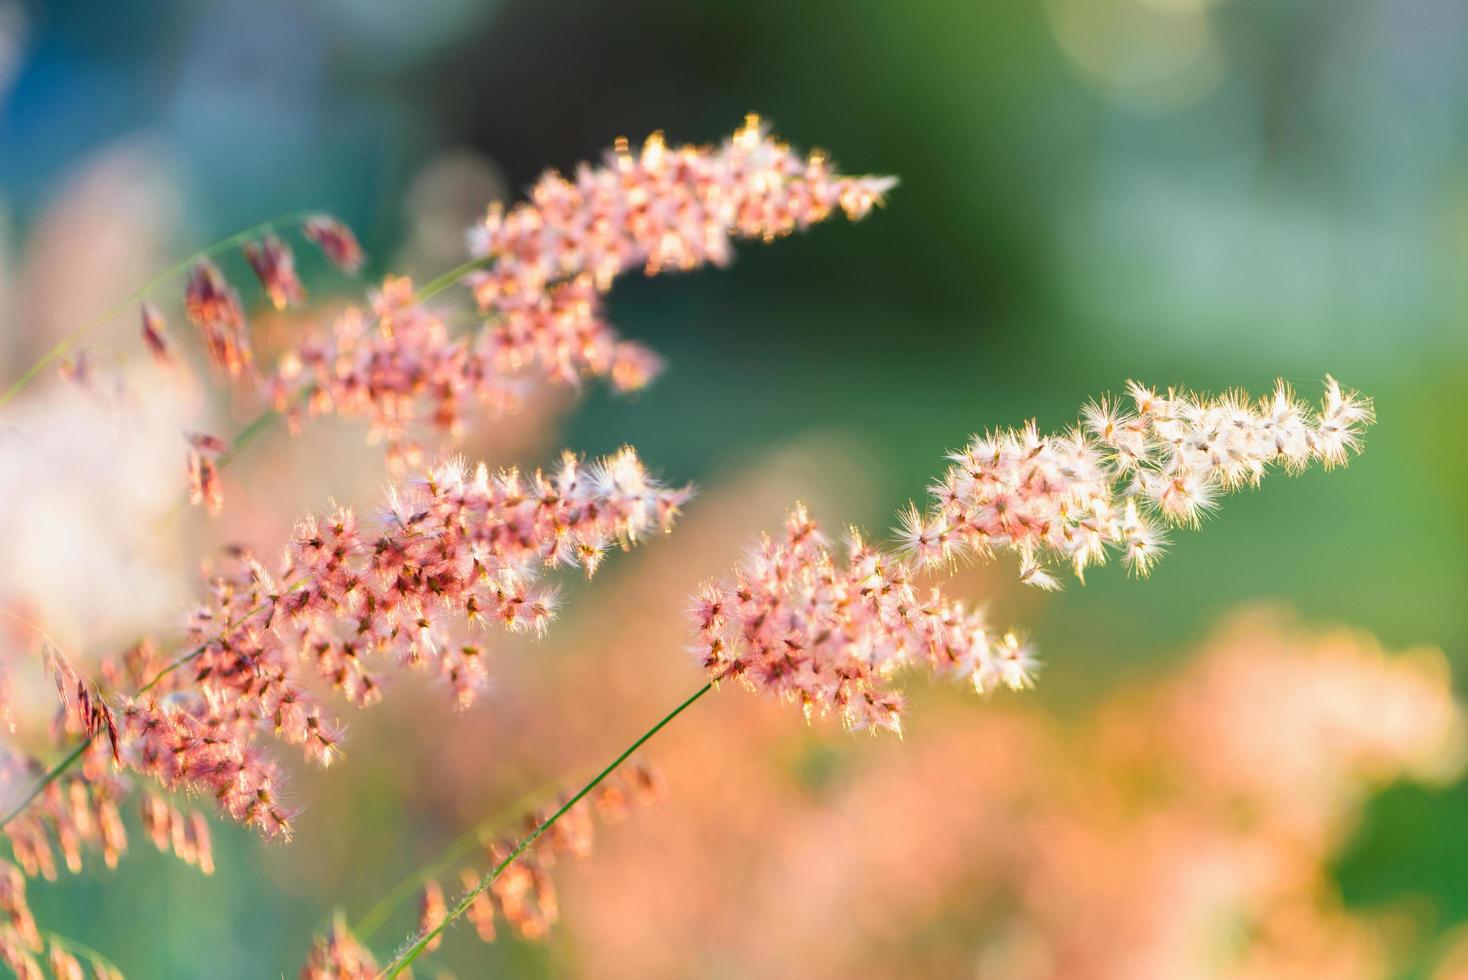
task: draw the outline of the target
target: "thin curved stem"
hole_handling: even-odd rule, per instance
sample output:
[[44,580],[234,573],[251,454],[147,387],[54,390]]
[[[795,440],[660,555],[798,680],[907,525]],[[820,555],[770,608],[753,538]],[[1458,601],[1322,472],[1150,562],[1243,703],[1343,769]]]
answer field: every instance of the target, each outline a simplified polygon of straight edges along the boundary
[[63,355],[87,335],[120,314],[129,306],[145,298],[157,287],[202,260],[229,250],[278,225],[295,224],[317,212],[306,210],[286,213],[259,223],[211,244],[170,266],[149,280],[145,284],[62,339],[22,374],[0,397],[0,407],[4,406],[44,369]]
[[384,924],[393,911],[414,895],[423,882],[440,874],[451,866],[466,853],[482,842],[486,834],[504,825],[555,787],[548,785],[542,785],[520,796],[511,803],[499,809],[476,824],[442,850],[428,863],[418,868],[403,879],[359,919],[351,931],[358,940],[364,942]]
[[[187,653],[176,658],[162,668],[146,683],[138,689],[137,695],[145,694],[162,681],[164,677],[202,655],[208,647],[207,642],[196,647]],[[262,603],[252,612],[264,607]]]
[[527,835],[507,857],[481,879],[478,884],[464,895],[435,927],[420,935],[391,962],[378,976],[378,980],[396,977],[415,960],[446,927],[465,913],[476,899],[528,848],[566,813],[578,803],[643,745],[679,715],[713,688],[713,682],[708,682],[677,706],[638,738],[550,816]]
[[42,933],[48,943],[88,960],[94,967],[100,967],[117,976],[122,976],[121,970],[106,956],[94,948],[75,940],[47,930]]
[[23,799],[10,809],[0,821],[1,830],[29,806],[44,790],[54,782],[73,764],[81,757],[91,742],[92,738],[88,737],[76,745],[68,755],[50,769]]
[[416,292],[414,298],[418,302],[423,302],[434,297],[449,288],[469,273],[490,264],[498,257],[493,254],[470,259],[451,269],[432,280]]

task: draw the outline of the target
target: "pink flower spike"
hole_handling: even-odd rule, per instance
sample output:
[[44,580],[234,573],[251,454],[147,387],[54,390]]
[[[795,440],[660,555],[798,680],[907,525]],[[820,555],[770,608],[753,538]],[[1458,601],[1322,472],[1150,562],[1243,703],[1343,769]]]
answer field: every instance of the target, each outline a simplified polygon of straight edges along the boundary
[[201,260],[191,271],[185,294],[186,316],[202,334],[211,363],[231,377],[238,377],[252,365],[253,357],[244,312],[237,293],[229,286],[216,266],[208,260]]
[[275,235],[267,234],[258,242],[247,243],[243,250],[244,257],[259,280],[273,306],[278,310],[297,305],[305,300],[305,291],[296,273],[293,255],[287,246]]
[[717,147],[669,146],[660,132],[650,135],[637,153],[626,139],[619,139],[600,166],[581,164],[571,179],[550,171],[538,181],[527,201],[507,211],[496,205],[471,235],[471,253],[496,259],[491,267],[468,277],[484,310],[538,303],[556,282],[587,275],[598,290],[606,291],[615,277],[638,267],[649,275],[729,262],[734,237],[769,241],[825,220],[838,209],[854,221],[865,216],[897,182],[891,177],[849,177],[833,174],[828,157],[818,151],[803,157],[767,133],[758,115],[750,114],[743,127]]
[[308,218],[303,225],[303,232],[306,238],[316,244],[331,262],[348,275],[357,275],[365,263],[366,257],[356,237],[349,227],[331,216],[320,214]]
[[[1079,427],[1057,434],[1041,434],[1035,425],[976,436],[965,449],[950,456],[953,465],[929,488],[933,503],[926,515],[904,519],[903,544],[921,566],[934,560],[926,539],[945,537],[953,552],[977,557],[1010,550],[1020,558],[1021,580],[1048,590],[1060,587],[1054,565],[1069,565],[1078,577],[1118,551],[1135,572],[1145,574],[1161,555],[1167,542],[1161,526],[1196,526],[1228,493],[1259,484],[1272,467],[1295,473],[1315,460],[1330,468],[1360,449],[1362,431],[1373,419],[1370,402],[1327,378],[1322,406],[1315,413],[1299,403],[1282,381],[1271,396],[1254,401],[1237,392],[1214,397],[1173,390],[1161,394],[1132,381],[1127,387],[1132,409],[1106,398],[1085,407]],[[920,528],[928,538],[915,538],[911,528]]]
[[919,589],[907,560],[868,546],[854,532],[842,556],[835,553],[802,507],[790,514],[783,538],[763,538],[736,570],[733,578],[701,590],[689,612],[700,641],[694,649],[712,679],[736,678],[751,686],[801,706],[807,715],[837,713],[850,729],[882,728],[899,733],[903,700],[889,685],[897,669],[918,664],[944,675],[965,678],[981,691],[1000,685],[1025,687],[1035,666],[1032,657],[1011,636],[999,640],[988,631],[982,617],[933,589]]

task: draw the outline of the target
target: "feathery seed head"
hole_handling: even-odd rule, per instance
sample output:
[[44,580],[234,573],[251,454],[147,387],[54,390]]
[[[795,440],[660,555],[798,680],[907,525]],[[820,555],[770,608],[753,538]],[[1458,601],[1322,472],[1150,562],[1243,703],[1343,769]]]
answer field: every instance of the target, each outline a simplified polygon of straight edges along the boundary
[[[1157,523],[1194,527],[1231,491],[1258,484],[1273,465],[1294,473],[1315,459],[1332,467],[1360,448],[1361,430],[1373,420],[1369,403],[1327,377],[1324,402],[1317,413],[1302,407],[1282,381],[1270,397],[1253,401],[1237,391],[1213,398],[1169,390],[1165,395],[1132,381],[1127,385],[1131,411],[1106,398],[1086,405],[1078,430],[1042,437],[1035,425],[976,437],[964,451],[950,455],[952,465],[929,489],[934,503],[927,514],[904,517],[902,540],[919,566],[931,565],[950,553],[985,556],[999,549],[1017,553],[1022,581],[1048,589],[1061,585],[1048,564],[1055,560],[1071,566],[1078,577],[1117,550],[1136,573],[1146,574],[1167,542]],[[947,550],[938,553],[923,543],[942,538]],[[912,528],[923,528],[923,539],[914,539]]]

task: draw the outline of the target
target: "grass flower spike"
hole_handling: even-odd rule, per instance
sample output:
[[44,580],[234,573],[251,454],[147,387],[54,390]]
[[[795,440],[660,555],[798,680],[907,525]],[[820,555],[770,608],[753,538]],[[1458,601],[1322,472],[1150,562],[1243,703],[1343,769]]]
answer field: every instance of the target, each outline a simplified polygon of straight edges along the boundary
[[897,553],[870,547],[854,531],[844,559],[837,559],[802,506],[792,512],[783,540],[762,539],[728,581],[707,587],[696,596],[690,615],[699,640],[692,648],[713,681],[734,677],[755,688],[801,705],[805,713],[835,713],[852,729],[883,728],[900,732],[901,697],[887,686],[897,668],[915,665],[969,679],[979,691],[1029,686],[1038,665],[1033,653],[1010,632],[996,638],[980,616],[935,589],[918,586],[921,571],[947,567],[955,556],[988,556],[1005,549],[1019,554],[1021,580],[1047,589],[1060,587],[1045,559],[1063,559],[1080,575],[1118,549],[1132,569],[1145,573],[1162,551],[1164,524],[1195,524],[1223,492],[1258,483],[1272,465],[1296,472],[1314,460],[1333,467],[1360,448],[1361,430],[1373,419],[1369,402],[1326,378],[1324,403],[1316,415],[1301,407],[1282,381],[1272,396],[1253,404],[1238,393],[1212,398],[1131,386],[1129,412],[1104,399],[1086,408],[1084,426],[1057,436],[1041,436],[1036,425],[974,437],[930,491],[936,502],[927,513],[911,507],[899,515]]
[[[322,679],[358,706],[381,698],[377,659],[434,670],[462,708],[474,701],[488,677],[481,650],[466,628],[493,622],[510,631],[541,633],[554,616],[558,598],[547,572],[572,565],[592,575],[612,547],[628,548],[653,532],[670,528],[690,490],[666,487],[647,473],[633,450],[626,448],[590,463],[567,453],[552,472],[469,470],[461,460],[448,461],[390,489],[383,514],[367,523],[345,508],[300,522],[276,572],[238,548],[210,578],[210,597],[191,614],[185,639],[190,651],[165,664],[148,643],[131,650],[125,667],[135,694],[116,696],[116,710],[82,684],[58,654],[52,657],[69,727],[85,739],[7,814],[2,825],[27,873],[55,874],[50,839],[54,830],[69,867],[79,867],[79,844],[97,842],[111,865],[125,844],[115,806],[127,789],[108,762],[150,776],[167,789],[208,794],[223,813],[269,837],[289,835],[294,810],[282,800],[282,771],[258,743],[267,734],[302,747],[308,759],[326,766],[340,750],[341,728],[325,712],[315,691]],[[212,869],[208,833],[194,819],[145,801],[145,827],[155,843],[165,840],[185,862]],[[0,783],[12,784],[42,768],[19,756],[0,766]],[[126,689],[120,668],[108,666],[114,690]],[[195,446],[209,445],[214,437],[193,435]],[[77,760],[83,764],[79,775],[66,772]]]
[[329,215],[318,214],[307,217],[301,229],[306,238],[317,245],[328,259],[343,272],[349,275],[358,275],[365,263],[367,257],[351,228]]
[[903,516],[900,534],[904,549],[920,567],[938,564],[957,556],[986,556],[1009,550],[1019,555],[1021,580],[1043,588],[1059,588],[1051,560],[1070,565],[1078,576],[1118,552],[1136,572],[1145,574],[1162,553],[1167,526],[1194,526],[1217,506],[1220,496],[1245,486],[1257,486],[1271,466],[1295,473],[1314,461],[1334,467],[1359,449],[1361,430],[1373,420],[1371,403],[1327,377],[1322,407],[1312,414],[1281,380],[1272,395],[1254,402],[1237,392],[1214,398],[1170,390],[1164,394],[1131,382],[1125,403],[1105,398],[1086,407],[1081,425],[1060,435],[1041,435],[1033,421],[1021,429],[986,433],[949,458],[954,462],[929,490],[934,501],[927,513],[911,510]]
[[602,291],[621,273],[640,266],[649,275],[668,270],[688,270],[707,263],[724,266],[731,258],[733,237],[769,240],[806,228],[840,210],[853,220],[864,217],[897,182],[891,177],[847,177],[834,174],[824,153],[801,156],[768,134],[757,115],[749,115],[743,127],[717,147],[667,146],[662,133],[654,133],[635,154],[626,140],[619,140],[600,167],[582,163],[571,180],[552,172],[540,178],[528,201],[505,212],[496,206],[471,234],[472,254],[496,258],[492,267],[470,277],[482,309],[499,309],[534,303],[556,283],[588,274]]
[[854,530],[844,556],[838,557],[803,507],[795,509],[780,540],[764,539],[752,549],[732,580],[705,588],[697,597],[691,614],[700,638],[695,650],[712,679],[738,678],[758,688],[800,704],[806,713],[835,713],[852,729],[883,728],[900,732],[901,696],[888,688],[890,676],[898,667],[920,663],[942,674],[965,678],[981,692],[1002,685],[1018,689],[1029,684],[1036,665],[1031,652],[1011,634],[999,637],[989,631],[982,617],[933,588],[920,588],[907,561],[869,546]]
[[649,476],[630,447],[589,464],[568,453],[552,473],[470,470],[460,461],[449,461],[391,490],[382,517],[365,527],[349,509],[300,522],[276,575],[247,553],[237,553],[211,580],[211,598],[191,616],[188,638],[195,675],[192,685],[134,700],[124,711],[126,735],[141,768],[171,787],[206,788],[228,814],[271,835],[288,831],[289,812],[278,803],[279,774],[253,743],[265,731],[303,747],[308,758],[326,766],[338,749],[340,727],[326,718],[312,690],[311,675],[323,677],[355,704],[371,704],[382,693],[373,660],[383,654],[405,666],[434,667],[462,707],[472,703],[487,677],[481,650],[454,626],[494,622],[511,631],[542,632],[556,611],[556,589],[545,578],[546,569],[575,565],[592,574],[612,546],[627,547],[652,531],[669,528],[689,491],[665,487]]
[[[641,389],[661,371],[662,361],[651,349],[622,337],[605,316],[602,295],[619,275],[640,267],[647,275],[731,260],[733,238],[773,239],[824,220],[839,209],[853,219],[863,218],[895,182],[892,178],[837,176],[822,153],[801,157],[765,133],[754,116],[720,147],[668,147],[660,134],[649,138],[637,155],[620,139],[601,166],[582,164],[571,181],[551,171],[538,181],[528,199],[506,211],[497,204],[470,234],[471,261],[417,294],[409,280],[390,276],[372,299],[371,311],[348,310],[329,332],[310,335],[283,355],[268,388],[274,405],[298,428],[304,416],[335,413],[366,418],[394,461],[414,463],[423,453],[408,431],[419,422],[456,437],[469,405],[499,414],[515,409],[537,381],[579,385],[586,379],[605,378],[618,392]],[[438,288],[462,278],[472,286],[484,324],[456,333],[445,315],[425,305]],[[312,220],[304,230],[330,254],[340,244],[326,225]]]
[[293,428],[299,428],[304,415],[339,414],[365,418],[371,423],[371,440],[385,442],[391,461],[412,464],[421,458],[422,450],[410,436],[410,427],[425,410],[437,430],[456,435],[460,429],[465,401],[491,406],[498,412],[509,411],[519,400],[525,385],[509,378],[479,356],[467,338],[453,338],[445,321],[418,300],[411,280],[391,276],[373,296],[371,314],[352,308],[339,317],[330,335],[308,337],[283,358],[269,388],[276,410],[286,412]]

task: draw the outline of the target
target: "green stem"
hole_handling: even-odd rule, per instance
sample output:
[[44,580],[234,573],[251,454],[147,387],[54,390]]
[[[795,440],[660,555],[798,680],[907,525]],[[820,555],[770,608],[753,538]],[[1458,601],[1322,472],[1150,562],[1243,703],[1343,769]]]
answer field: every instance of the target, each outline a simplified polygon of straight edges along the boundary
[[540,786],[498,810],[475,825],[437,854],[429,863],[422,866],[406,877],[364,914],[351,931],[359,941],[365,941],[385,923],[393,911],[414,895],[424,882],[441,874],[468,852],[481,843],[485,835],[504,825],[551,790],[552,786]]
[[205,643],[198,646],[186,654],[182,655],[160,669],[158,673],[138,690],[138,695],[145,694],[160,683],[167,675],[202,655],[209,645]]
[[1,830],[30,805],[46,788],[54,782],[73,764],[81,757],[92,740],[87,738],[75,746],[70,753],[48,771],[26,796],[7,812],[0,822]]
[[490,264],[497,257],[491,254],[466,261],[439,276],[415,292],[414,301],[422,303],[432,298],[449,288],[469,273]]
[[100,967],[119,977],[123,974],[110,959],[95,949],[76,940],[65,937],[53,932],[46,931],[42,933],[48,943],[82,957],[92,963],[93,967]]
[[[222,469],[227,465],[252,442],[270,428],[280,413],[272,409],[265,409],[241,430],[231,442],[229,450],[218,459],[216,465],[217,469]],[[309,397],[311,389],[308,387],[301,392],[298,401]]]
[[476,887],[467,892],[435,927],[419,936],[390,963],[378,976],[378,980],[396,977],[415,960],[446,927],[465,913],[476,898],[486,890],[516,859],[565,814],[594,789],[639,748],[679,715],[713,688],[713,683],[709,681],[644,733],[519,843],[517,847],[480,881]]
[[143,299],[156,287],[192,267],[195,263],[229,250],[278,225],[295,224],[317,212],[311,211],[297,211],[283,214],[252,226],[197,251],[164,270],[135,291],[62,339],[20,376],[0,397],[0,407],[5,406],[43,370],[67,352],[89,333],[110,321],[131,305]]

